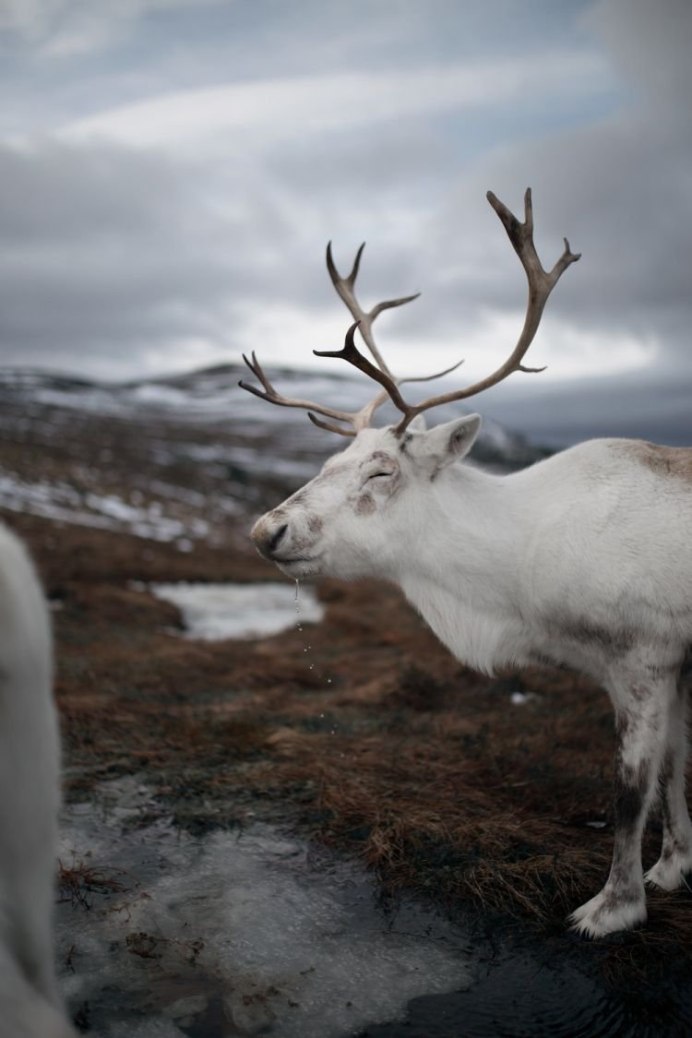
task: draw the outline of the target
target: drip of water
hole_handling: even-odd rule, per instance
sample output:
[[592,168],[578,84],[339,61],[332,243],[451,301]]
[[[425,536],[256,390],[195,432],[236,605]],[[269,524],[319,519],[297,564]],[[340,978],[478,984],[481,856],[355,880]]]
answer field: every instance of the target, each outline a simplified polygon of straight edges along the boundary
[[[295,579],[295,603],[297,623],[297,630],[301,635],[304,631],[301,621],[300,602],[299,591],[300,593],[300,584],[299,579]],[[303,654],[308,655],[312,650],[311,644],[306,643],[303,648]],[[333,682],[331,677],[324,678],[322,674],[318,675],[324,679],[327,686],[331,686]],[[315,667],[313,662],[308,662],[308,670],[313,671]],[[332,727],[330,734],[336,735],[336,727]],[[320,719],[324,719],[324,713],[320,713]]]

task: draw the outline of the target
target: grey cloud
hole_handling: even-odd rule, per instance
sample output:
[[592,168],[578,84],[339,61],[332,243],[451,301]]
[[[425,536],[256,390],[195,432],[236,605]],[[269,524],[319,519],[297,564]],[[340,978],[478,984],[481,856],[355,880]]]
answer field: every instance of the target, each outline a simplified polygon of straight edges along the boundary
[[[72,0],[6,0],[0,11],[0,31],[11,33],[28,42],[47,46],[59,53],[98,49],[120,37],[126,26],[153,12],[189,5],[189,0],[121,0],[117,5],[105,0],[93,0],[76,3]],[[220,0],[196,0],[197,5],[209,5]]]
[[47,141],[34,147],[0,147],[0,179],[3,185],[3,203],[0,212],[0,242],[5,251],[36,239],[46,242],[90,235],[96,237],[114,233],[128,235],[145,226],[162,226],[170,217],[171,206],[182,207],[185,196],[184,171],[163,156],[126,151],[104,145],[82,149]]
[[679,446],[689,446],[692,442],[692,377],[667,376],[657,372],[645,379],[631,375],[586,378],[562,384],[541,384],[540,379],[516,378],[483,395],[482,403],[483,413],[521,431],[536,442],[559,448],[595,436],[630,437]]
[[247,224],[225,220],[225,235],[219,232],[220,219],[194,199],[195,170],[156,157],[107,148],[78,149],[50,146],[29,151],[0,150],[0,165],[5,203],[0,214],[0,329],[4,362],[52,363],[55,357],[71,347],[81,359],[84,353],[108,354],[131,370],[138,351],[168,339],[205,335],[228,347],[224,318],[227,305],[230,314],[233,294],[249,290],[254,283],[237,240],[247,237]]
[[[461,321],[482,306],[521,306],[522,293],[515,259],[477,201],[490,186],[519,213],[523,185],[533,185],[538,248],[548,266],[558,255],[563,234],[584,257],[552,297],[549,310],[587,329],[614,332],[656,336],[661,345],[660,364],[692,371],[692,351],[689,344],[692,306],[688,283],[692,266],[692,121],[689,107],[692,85],[687,43],[692,36],[692,7],[676,0],[655,5],[607,0],[588,19],[614,51],[618,63],[628,73],[635,96],[599,124],[507,148],[489,159],[484,156],[463,176],[441,209],[431,247],[430,268],[439,272],[432,288],[439,310]],[[667,63],[670,71],[660,75],[649,71]],[[444,258],[453,257],[445,269]]]
[[324,235],[319,231],[317,248],[312,249],[314,227],[279,181],[249,159],[227,163],[174,160],[151,152],[136,152],[97,143],[78,147],[46,143],[29,148],[0,147],[0,175],[3,185],[3,203],[0,209],[0,356],[4,363],[28,363],[51,367],[90,364],[101,373],[128,376],[141,369],[147,354],[166,357],[172,368],[186,365],[184,343],[203,338],[215,360],[234,359],[257,344],[244,337],[245,314],[285,302],[295,306],[321,305],[328,293],[323,257]]
[[688,0],[662,0],[654,4],[649,0],[600,0],[584,15],[584,24],[599,34],[607,45],[616,63],[626,78],[641,89],[643,96],[661,101],[671,101],[676,107],[680,100],[692,94],[692,67],[689,60],[691,16]]

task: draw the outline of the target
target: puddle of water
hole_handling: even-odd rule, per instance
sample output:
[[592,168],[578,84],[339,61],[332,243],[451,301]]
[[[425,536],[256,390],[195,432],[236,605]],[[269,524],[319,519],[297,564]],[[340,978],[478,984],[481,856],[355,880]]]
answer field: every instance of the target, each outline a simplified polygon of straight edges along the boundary
[[412,901],[384,907],[372,878],[358,866],[264,824],[197,837],[175,828],[136,777],[98,785],[89,803],[69,805],[65,811],[60,861],[76,881],[65,885],[57,914],[58,961],[62,985],[83,1032],[101,1038],[224,1038],[260,1034],[276,1038],[492,1038],[679,1038],[692,1034],[692,983],[675,974],[668,985],[635,972],[632,986],[611,990],[598,970],[602,948],[556,936],[539,940],[520,934],[516,924],[496,924],[485,933],[467,931]]
[[85,881],[64,889],[58,909],[58,954],[64,988],[73,1012],[78,1012],[86,1033],[108,1038],[219,1038],[260,1033],[288,1038],[336,1038],[354,1034],[374,1023],[401,1017],[409,1000],[425,994],[457,991],[469,985],[469,950],[462,932],[432,911],[413,906],[387,913],[379,906],[376,884],[362,869],[259,823],[241,831],[216,831],[201,839],[175,829],[165,815],[138,825],[153,809],[147,789],[131,778],[101,785],[90,803],[68,806],[64,816],[61,863]]
[[598,973],[588,954],[580,967],[573,957],[549,941],[528,948],[512,941],[511,935],[507,935],[507,942],[494,959],[485,977],[467,990],[450,994],[428,995],[411,1000],[404,1024],[399,1021],[370,1027],[357,1038],[535,1038],[688,1038],[692,1032],[692,995],[689,982],[649,983],[643,973],[634,973],[626,989],[612,990]]
[[[218,640],[228,638],[262,638],[296,626],[296,589],[289,583],[265,582],[256,584],[222,584],[160,583],[148,585],[148,589],[159,598],[175,605],[182,613],[186,637],[203,640]],[[323,619],[324,611],[313,589],[301,587],[299,614],[301,623],[318,623]]]

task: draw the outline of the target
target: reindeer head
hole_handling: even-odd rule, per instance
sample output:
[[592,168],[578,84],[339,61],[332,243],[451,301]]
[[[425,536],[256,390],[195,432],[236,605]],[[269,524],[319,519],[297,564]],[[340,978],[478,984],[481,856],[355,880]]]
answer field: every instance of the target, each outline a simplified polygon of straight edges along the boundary
[[[355,414],[280,395],[268,379],[254,353],[244,360],[263,388],[241,382],[241,387],[274,404],[306,409],[313,423],[341,435],[355,437],[353,444],[327,462],[321,473],[284,503],[258,520],[252,531],[252,539],[263,556],[277,564],[287,575],[297,578],[322,574],[349,577],[376,572],[387,576],[392,547],[406,530],[408,544],[429,496],[415,490],[434,481],[451,462],[467,454],[477,434],[481,419],[473,414],[426,431],[422,414],[431,408],[474,395],[498,383],[514,371],[541,371],[521,364],[536,333],[546,301],[562,272],[580,256],[571,252],[566,238],[564,252],[550,272],[544,271],[534,247],[531,191],[525,193],[525,218],[522,224],[491,191],[487,198],[501,220],[526,272],[529,290],[526,317],[519,339],[509,357],[495,372],[473,385],[432,397],[412,406],[402,397],[399,387],[405,381],[424,381],[450,373],[460,365],[423,379],[395,380],[374,343],[372,324],[381,311],[413,301],[415,295],[379,303],[366,313],[355,296],[355,282],[364,245],[359,248],[351,273],[343,278],[334,265],[330,244],[327,249],[327,265],[333,285],[355,319],[340,351],[314,353],[319,356],[342,357],[383,387],[373,400]],[[389,398],[403,416],[397,425],[378,429],[371,427],[375,411]],[[364,357],[354,342],[357,329],[376,363]]]
[[426,431],[419,419],[401,437],[393,427],[362,429],[347,449],[329,459],[318,476],[278,507],[260,518],[250,534],[259,552],[289,576],[297,579],[325,574],[347,578],[368,575],[390,576],[394,560],[419,529],[423,537],[426,523],[426,504],[430,504],[430,485],[447,466],[470,450],[480,426],[480,416],[471,414]]

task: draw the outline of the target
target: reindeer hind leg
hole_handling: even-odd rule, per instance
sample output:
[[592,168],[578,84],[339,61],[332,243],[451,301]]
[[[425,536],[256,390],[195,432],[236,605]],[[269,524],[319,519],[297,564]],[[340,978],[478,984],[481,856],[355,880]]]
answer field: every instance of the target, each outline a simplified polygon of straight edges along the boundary
[[677,694],[671,704],[665,751],[660,774],[661,796],[661,813],[663,830],[661,853],[657,862],[645,875],[646,882],[670,892],[685,884],[686,874],[692,873],[692,828],[685,795],[685,774],[688,746],[687,720],[690,674],[683,673],[678,680]]

